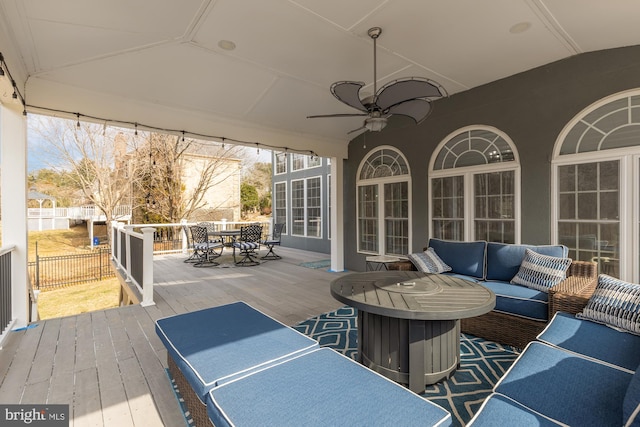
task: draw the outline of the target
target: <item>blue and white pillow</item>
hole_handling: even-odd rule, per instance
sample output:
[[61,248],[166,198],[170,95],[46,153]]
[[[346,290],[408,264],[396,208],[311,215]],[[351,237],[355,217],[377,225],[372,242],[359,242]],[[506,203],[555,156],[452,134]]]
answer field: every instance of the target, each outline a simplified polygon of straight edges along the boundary
[[614,328],[634,333],[640,335],[640,284],[633,284],[601,273],[598,277],[598,283],[594,292],[581,313],[577,313],[576,317],[586,319],[605,324]]
[[563,258],[543,255],[526,248],[524,258],[521,264],[518,272],[511,281],[512,284],[517,284],[545,292],[566,278],[566,272],[573,260],[569,258]]
[[438,256],[433,248],[429,247],[426,251],[419,253],[409,254],[408,257],[410,261],[414,264],[419,271],[427,273],[441,273],[451,271],[451,267],[449,266]]

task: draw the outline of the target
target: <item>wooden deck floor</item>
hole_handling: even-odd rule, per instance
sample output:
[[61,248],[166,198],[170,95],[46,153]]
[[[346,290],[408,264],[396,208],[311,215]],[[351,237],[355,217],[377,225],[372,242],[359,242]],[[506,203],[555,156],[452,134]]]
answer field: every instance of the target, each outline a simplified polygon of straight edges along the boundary
[[242,268],[197,268],[182,262],[183,256],[169,255],[156,257],[154,264],[154,299],[157,305],[144,308],[138,305],[37,322],[28,329],[11,333],[0,353],[0,403],[70,404],[70,426],[145,426],[184,426],[183,418],[166,373],[166,351],[154,331],[154,321],[159,318],[241,300],[246,302],[286,324],[292,325],[308,318],[342,306],[329,294],[329,282],[343,273],[331,273],[323,269],[312,269],[298,266],[302,262],[326,259],[328,255],[283,248],[276,251],[283,256],[282,260],[264,262],[261,266]]

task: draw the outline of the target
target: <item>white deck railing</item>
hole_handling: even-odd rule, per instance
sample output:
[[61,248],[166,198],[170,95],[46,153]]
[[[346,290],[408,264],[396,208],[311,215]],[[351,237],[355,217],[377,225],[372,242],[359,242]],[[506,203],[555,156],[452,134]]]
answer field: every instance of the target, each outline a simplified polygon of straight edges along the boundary
[[[111,231],[111,247],[112,259],[116,267],[128,283],[132,284],[142,296],[141,305],[153,305],[153,255],[171,252],[181,252],[186,255],[189,251],[187,234],[188,226],[198,223],[183,221],[179,223],[139,224],[126,225],[113,220]],[[226,230],[238,228],[244,225],[255,224],[257,221],[209,221],[215,224],[218,230]],[[164,248],[162,244],[164,235],[179,236],[175,241],[179,243],[178,247],[171,249]],[[271,221],[260,222],[263,227],[264,238],[271,233]],[[172,232],[162,233],[168,229]]]
[[[28,208],[28,218],[65,218],[79,220],[85,220],[106,217],[103,211],[99,208],[95,206],[78,206],[74,207],[40,208]],[[132,207],[129,205],[119,205],[114,208],[112,215],[115,219],[127,217],[130,218],[132,213]]]

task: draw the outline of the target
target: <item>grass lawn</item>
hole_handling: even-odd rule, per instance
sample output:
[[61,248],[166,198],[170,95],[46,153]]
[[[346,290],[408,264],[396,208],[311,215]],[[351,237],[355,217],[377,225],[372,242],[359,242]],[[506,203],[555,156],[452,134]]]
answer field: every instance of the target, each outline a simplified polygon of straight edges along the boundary
[[88,312],[106,309],[119,306],[119,296],[120,284],[117,278],[111,278],[102,281],[76,285],[54,290],[40,292],[38,298],[38,311],[41,319],[46,319],[58,317],[63,317]]
[[[118,306],[120,285],[116,276],[100,281],[71,285],[55,290],[40,291],[38,298],[38,311],[41,319],[46,319],[67,316],[110,308]],[[89,237],[87,228],[83,224],[66,230],[31,231],[28,234],[28,259],[34,262],[36,258],[36,241],[39,256],[66,255],[76,253],[85,253],[89,250]]]

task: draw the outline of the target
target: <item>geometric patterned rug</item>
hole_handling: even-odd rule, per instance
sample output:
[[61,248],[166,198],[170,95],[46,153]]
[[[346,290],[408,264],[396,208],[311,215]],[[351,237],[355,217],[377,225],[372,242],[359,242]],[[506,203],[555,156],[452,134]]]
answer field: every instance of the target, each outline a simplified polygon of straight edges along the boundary
[[[518,357],[519,353],[516,349],[469,335],[461,334],[461,366],[450,379],[428,387],[422,396],[448,410],[452,415],[453,426],[464,426],[473,416],[498,380]],[[355,360],[357,351],[357,312],[354,308],[346,306],[337,310],[314,317],[293,327],[297,330],[317,340],[321,346],[332,348]]]

